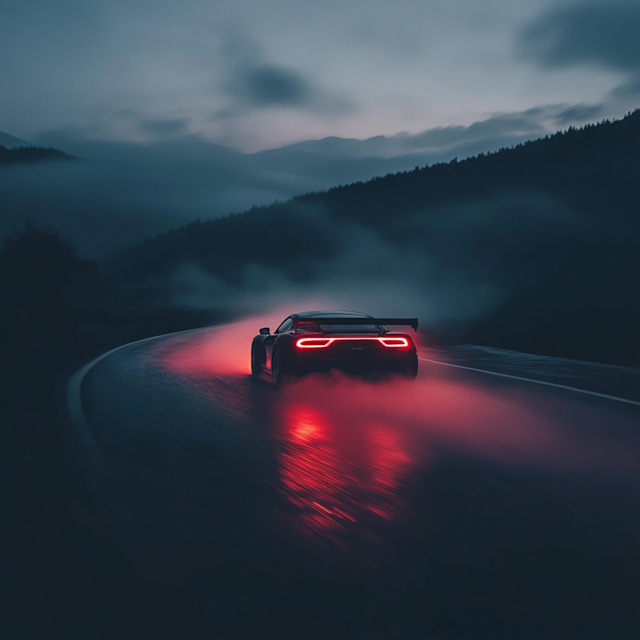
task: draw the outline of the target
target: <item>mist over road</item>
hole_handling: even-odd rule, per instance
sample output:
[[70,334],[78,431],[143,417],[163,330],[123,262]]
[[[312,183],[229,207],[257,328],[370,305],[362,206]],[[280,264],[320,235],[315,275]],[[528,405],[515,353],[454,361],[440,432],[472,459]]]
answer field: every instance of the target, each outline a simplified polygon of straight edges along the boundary
[[[254,382],[249,375],[249,345],[258,320],[165,336],[129,345],[106,356],[88,370],[79,389],[87,425],[72,424],[71,439],[82,468],[102,501],[105,524],[115,532],[125,552],[153,582],[171,583],[194,595],[198,615],[185,614],[185,637],[197,637],[197,630],[211,629],[338,637],[425,633],[441,638],[630,637],[638,587],[640,548],[640,408],[592,396],[422,362],[418,379],[368,382],[343,376],[310,377],[273,389],[266,381]],[[424,345],[419,355],[444,357]]]

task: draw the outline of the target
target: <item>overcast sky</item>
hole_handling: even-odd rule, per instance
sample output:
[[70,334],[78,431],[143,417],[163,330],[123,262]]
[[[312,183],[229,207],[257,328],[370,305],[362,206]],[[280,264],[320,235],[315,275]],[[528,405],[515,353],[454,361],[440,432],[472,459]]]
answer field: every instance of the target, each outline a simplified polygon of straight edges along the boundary
[[577,122],[620,116],[640,103],[640,1],[629,0],[322,0],[0,0],[0,130],[30,140],[52,131],[72,133],[76,137],[130,141],[158,141],[193,134],[249,152],[327,136],[362,138],[462,125],[541,107],[539,114],[557,114],[540,126],[552,130]]

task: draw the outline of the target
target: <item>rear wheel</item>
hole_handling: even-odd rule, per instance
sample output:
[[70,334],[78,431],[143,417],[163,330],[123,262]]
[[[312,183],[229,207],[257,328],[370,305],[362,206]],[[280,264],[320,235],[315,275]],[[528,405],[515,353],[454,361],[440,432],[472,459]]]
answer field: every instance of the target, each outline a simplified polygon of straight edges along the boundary
[[412,356],[408,367],[406,373],[407,378],[411,379],[415,379],[418,374],[418,367],[419,367],[417,354],[412,355]]
[[274,349],[272,356],[272,374],[273,384],[275,388],[279,388],[281,384],[282,378],[282,367],[280,357],[278,351]]
[[251,350],[251,372],[253,377],[255,378],[259,377],[262,369],[260,360],[257,351],[255,347],[255,343],[252,343]]

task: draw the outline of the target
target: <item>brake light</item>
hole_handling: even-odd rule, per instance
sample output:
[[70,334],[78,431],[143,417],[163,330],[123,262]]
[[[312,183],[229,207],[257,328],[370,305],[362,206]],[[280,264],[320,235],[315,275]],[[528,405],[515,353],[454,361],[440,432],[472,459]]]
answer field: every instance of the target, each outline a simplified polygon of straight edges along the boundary
[[322,348],[327,347],[336,340],[332,338],[304,338],[297,340],[296,345],[299,348]]
[[392,338],[390,337],[382,337],[377,339],[386,347],[408,347],[409,345],[407,338],[397,337]]
[[409,343],[407,339],[402,337],[366,337],[348,337],[326,338],[302,338],[297,340],[296,345],[299,348],[324,348],[329,346],[336,341],[352,341],[375,340],[379,341],[384,347],[391,348],[404,348],[409,347]]

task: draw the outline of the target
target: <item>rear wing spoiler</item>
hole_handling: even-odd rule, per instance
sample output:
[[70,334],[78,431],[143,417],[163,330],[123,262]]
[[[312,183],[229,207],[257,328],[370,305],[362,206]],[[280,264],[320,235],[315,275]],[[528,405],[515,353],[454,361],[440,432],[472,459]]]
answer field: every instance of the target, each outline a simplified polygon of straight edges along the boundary
[[418,327],[418,318],[377,318],[361,317],[363,318],[351,317],[347,318],[341,317],[305,317],[297,319],[297,324],[318,324],[354,326],[355,325],[402,325],[411,326],[416,332]]

